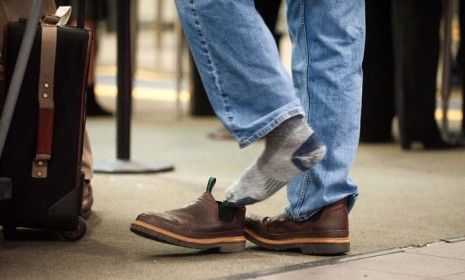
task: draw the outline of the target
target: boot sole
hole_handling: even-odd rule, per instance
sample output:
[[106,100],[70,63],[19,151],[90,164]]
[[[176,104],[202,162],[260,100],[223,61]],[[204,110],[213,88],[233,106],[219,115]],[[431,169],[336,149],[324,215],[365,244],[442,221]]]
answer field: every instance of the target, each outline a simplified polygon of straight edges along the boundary
[[243,251],[245,249],[246,241],[244,236],[227,237],[205,238],[200,239],[184,236],[153,225],[136,220],[131,224],[130,229],[132,232],[140,236],[156,241],[173,245],[181,246],[183,247],[203,250],[218,249],[220,253],[230,253]]
[[293,249],[299,249],[303,254],[314,255],[336,255],[345,253],[350,251],[350,242],[349,238],[342,238],[318,237],[298,238],[279,240],[274,240],[265,238],[248,229],[245,229],[245,236],[247,240],[261,247],[272,250],[279,251]]

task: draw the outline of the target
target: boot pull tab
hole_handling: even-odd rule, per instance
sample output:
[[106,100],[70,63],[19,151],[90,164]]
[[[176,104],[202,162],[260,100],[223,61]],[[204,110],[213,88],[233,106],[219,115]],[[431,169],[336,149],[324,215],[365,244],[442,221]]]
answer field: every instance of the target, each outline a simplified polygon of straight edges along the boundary
[[211,193],[214,186],[216,182],[216,178],[214,177],[210,177],[207,184],[207,190],[205,190],[209,193]]

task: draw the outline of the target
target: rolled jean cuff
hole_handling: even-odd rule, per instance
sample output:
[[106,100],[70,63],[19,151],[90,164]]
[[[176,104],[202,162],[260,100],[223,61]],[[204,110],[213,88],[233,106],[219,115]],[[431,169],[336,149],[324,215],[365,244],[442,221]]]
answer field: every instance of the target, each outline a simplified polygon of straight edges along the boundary
[[305,116],[305,113],[303,109],[300,104],[296,105],[292,104],[289,106],[285,106],[277,110],[273,113],[273,117],[270,117],[271,121],[265,123],[265,125],[250,136],[245,138],[239,138],[239,147],[243,148],[264,137],[265,136],[285,121],[295,116]]

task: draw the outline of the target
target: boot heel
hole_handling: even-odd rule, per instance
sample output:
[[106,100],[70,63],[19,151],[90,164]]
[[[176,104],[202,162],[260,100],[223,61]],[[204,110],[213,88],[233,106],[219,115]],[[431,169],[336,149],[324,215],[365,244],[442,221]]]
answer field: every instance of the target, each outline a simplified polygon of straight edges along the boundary
[[219,250],[220,253],[229,253],[240,252],[244,250],[246,245],[246,242],[241,242],[239,243],[234,243],[224,244],[220,245]]
[[350,251],[350,243],[346,243],[342,244],[309,244],[301,245],[300,248],[303,254],[314,255],[336,255],[345,253]]

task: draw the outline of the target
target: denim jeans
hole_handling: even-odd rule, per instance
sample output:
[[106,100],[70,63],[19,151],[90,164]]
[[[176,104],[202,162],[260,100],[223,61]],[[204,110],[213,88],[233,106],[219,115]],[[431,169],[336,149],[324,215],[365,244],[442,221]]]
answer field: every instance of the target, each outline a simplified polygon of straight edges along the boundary
[[210,100],[215,112],[234,137],[238,140],[240,146],[244,147],[263,137],[286,120],[294,116],[303,115],[328,146],[328,153],[324,160],[312,169],[301,174],[288,184],[287,190],[289,205],[285,210],[289,217],[295,220],[305,220],[325,206],[348,196],[351,208],[357,195],[357,187],[349,178],[349,171],[355,156],[359,136],[361,104],[362,74],[362,61],[364,48],[365,28],[364,0],[287,0],[289,30],[293,45],[292,70],[292,80],[281,64],[277,48],[272,35],[255,9],[253,0],[176,0],[176,5],[184,30]]

